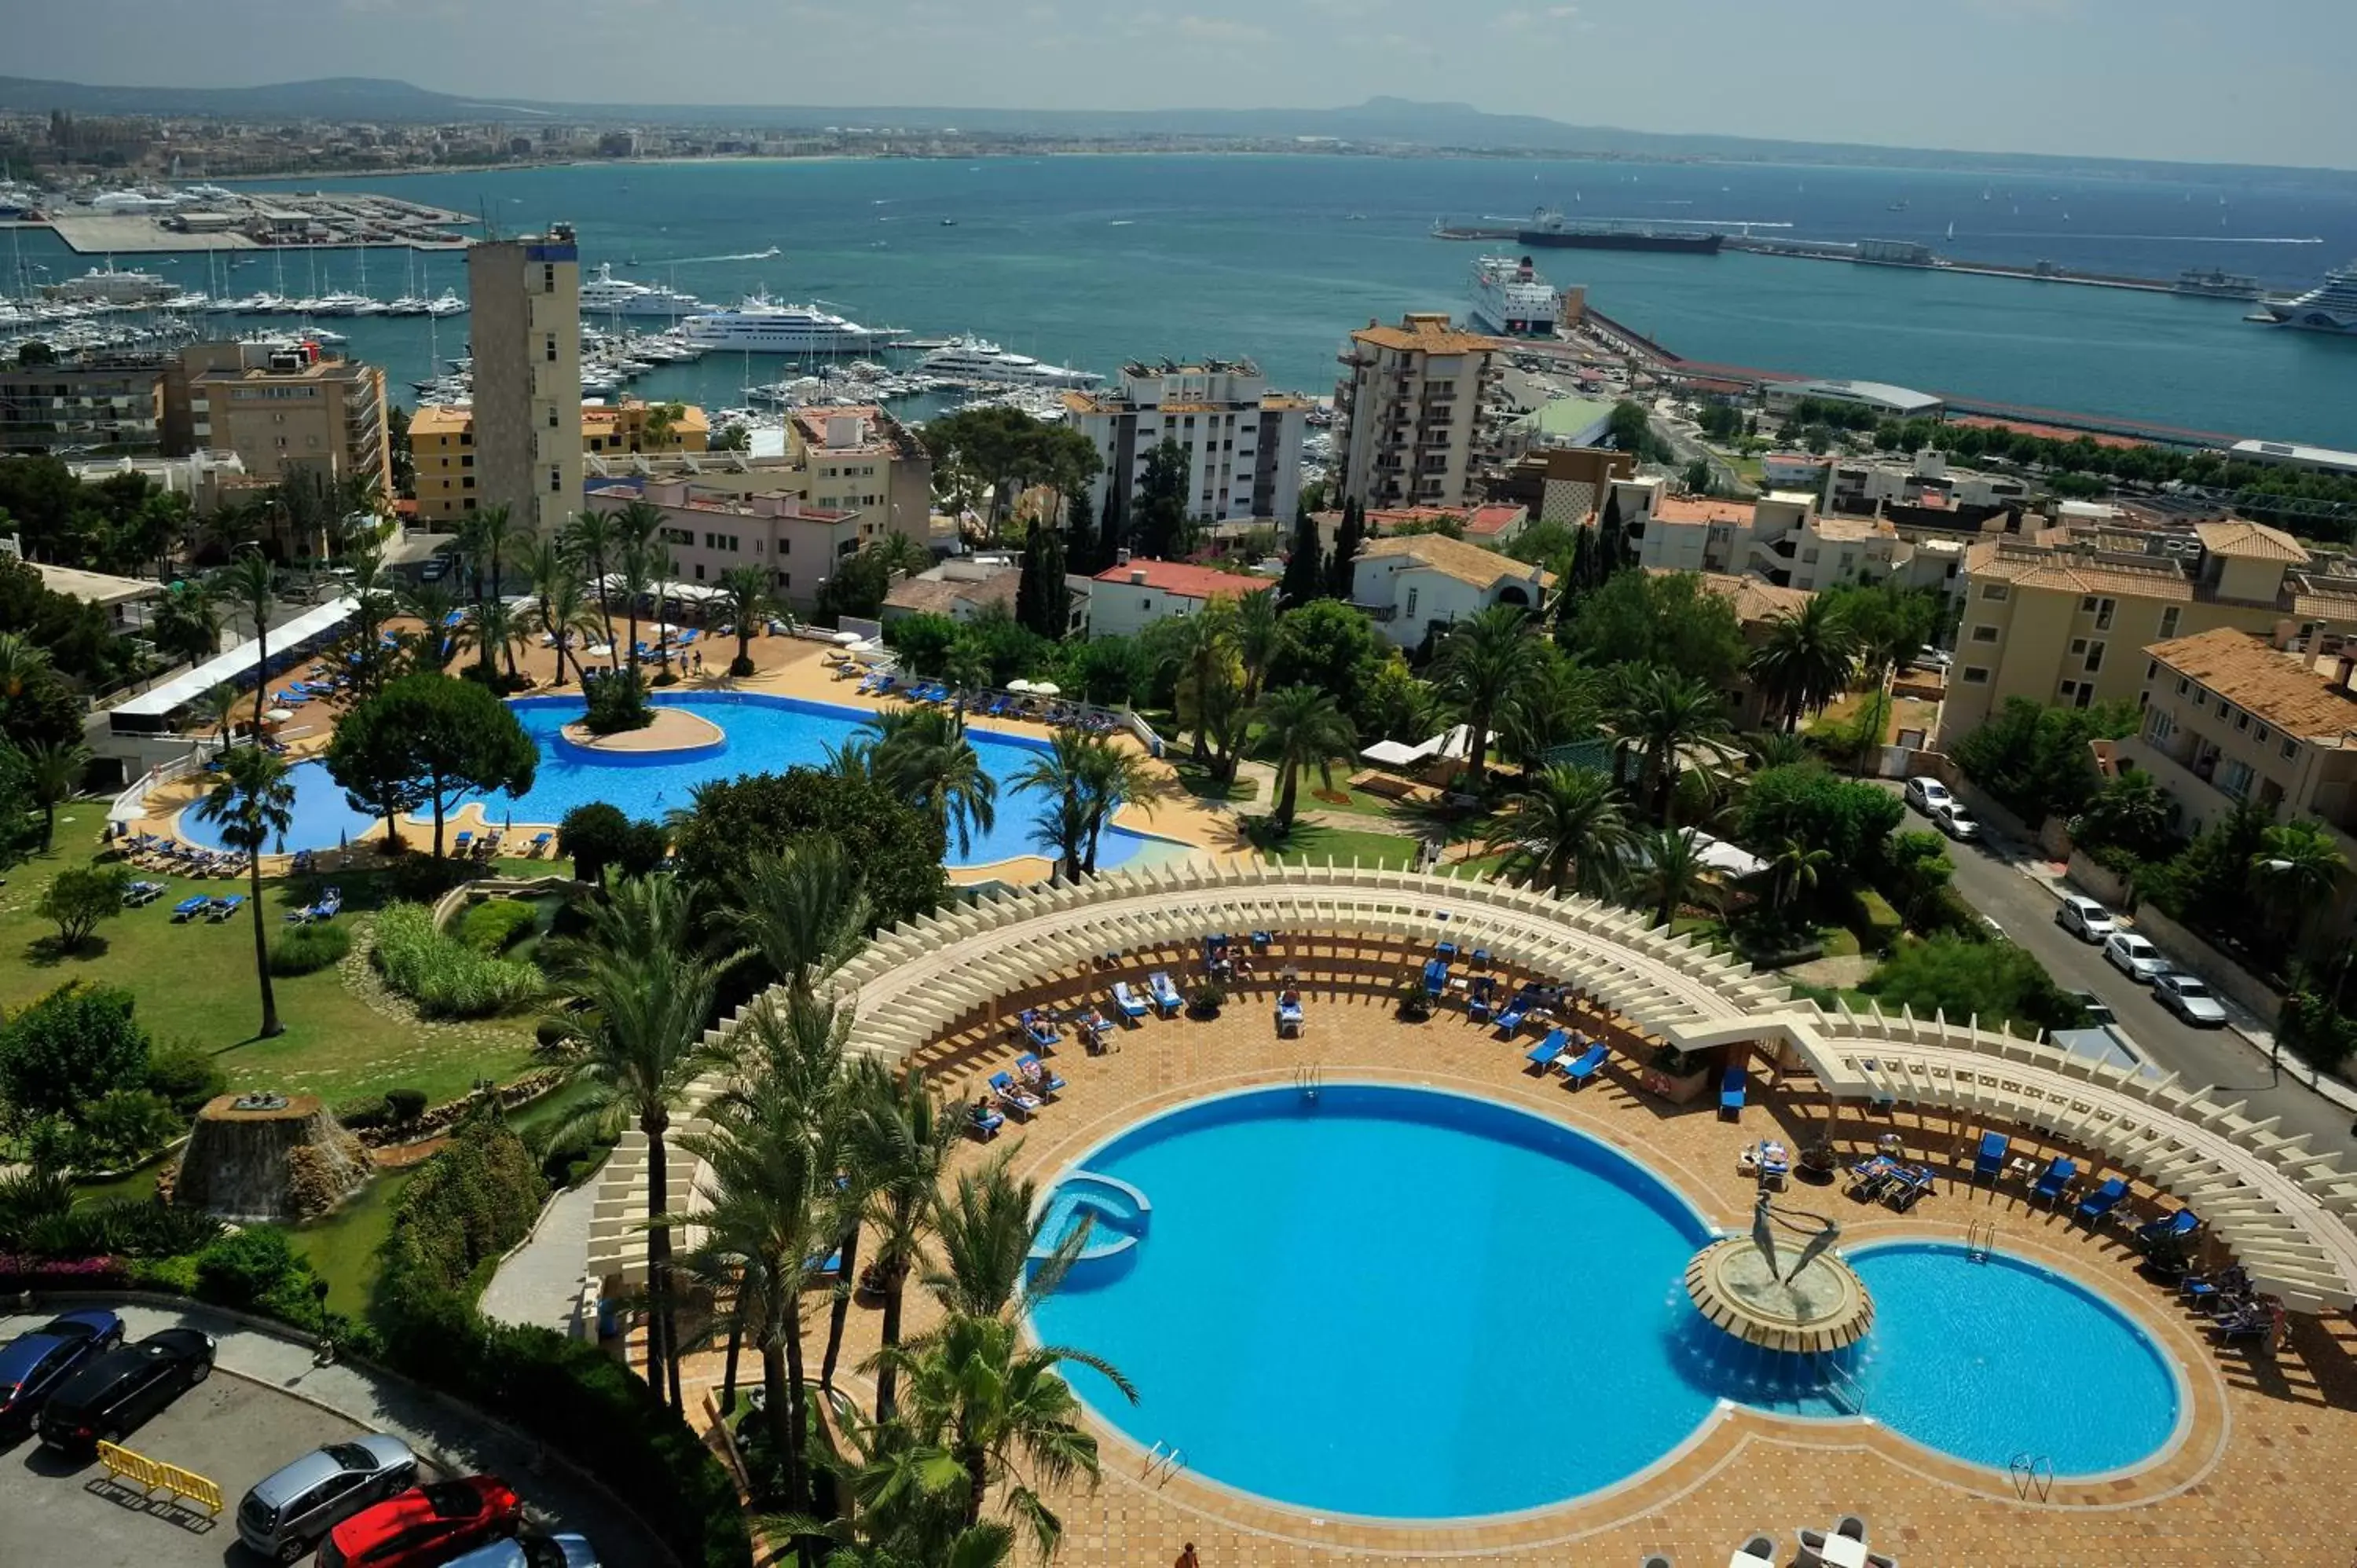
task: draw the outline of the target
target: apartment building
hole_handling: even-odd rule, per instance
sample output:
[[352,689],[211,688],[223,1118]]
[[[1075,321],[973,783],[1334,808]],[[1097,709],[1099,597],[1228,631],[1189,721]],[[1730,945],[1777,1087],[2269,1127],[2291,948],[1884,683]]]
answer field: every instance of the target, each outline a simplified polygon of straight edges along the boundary
[[516,519],[544,534],[561,527],[580,502],[583,483],[580,379],[578,246],[571,224],[554,224],[546,234],[479,242],[468,249],[474,409],[473,450],[479,507],[506,506]]
[[2008,509],[2021,509],[2030,500],[2032,486],[2020,477],[1951,467],[1944,454],[1927,448],[1904,464],[1867,460],[1843,460],[1827,466],[1822,501],[1827,510],[1872,512],[1887,503],[1900,507],[1921,506],[1967,515],[1972,521]]
[[619,478],[592,481],[587,488],[585,504],[600,510],[642,500],[663,514],[658,535],[671,553],[671,581],[688,586],[690,598],[696,585],[715,592],[723,575],[732,569],[751,564],[768,574],[774,594],[798,610],[809,611],[839,561],[853,554],[874,535],[857,511],[811,505],[791,492],[745,494],[701,488],[682,480]]
[[1211,360],[1181,365],[1166,360],[1153,365],[1133,362],[1123,366],[1117,388],[1098,392],[1069,392],[1063,396],[1069,421],[1094,444],[1104,465],[1091,491],[1091,511],[1095,516],[1112,489],[1127,516],[1151,452],[1165,440],[1177,441],[1189,455],[1188,506],[1190,516],[1215,523],[1258,519],[1290,520],[1297,501],[1302,440],[1309,403],[1306,399],[1270,392],[1265,378],[1250,360]]
[[1448,627],[1499,603],[1537,609],[1544,606],[1556,579],[1553,574],[1473,543],[1437,533],[1376,538],[1364,543],[1353,561],[1351,604],[1372,617],[1380,633],[1402,649],[1416,649],[1430,636],[1445,635]]
[[164,361],[156,356],[104,356],[73,363],[0,369],[0,454],[28,454],[67,449],[118,455],[151,455],[163,451]]
[[[419,408],[411,417],[410,438],[416,479],[417,521],[428,527],[445,527],[485,504],[478,465],[475,411],[469,406],[431,405]],[[619,404],[585,402],[580,413],[584,456],[623,456],[643,452],[704,452],[708,445],[709,421],[702,409],[692,405],[651,405],[666,412],[650,429],[650,405],[633,399]]]
[[382,370],[305,343],[290,348],[232,341],[189,346],[165,370],[166,451],[177,454],[203,450],[234,452],[252,481],[274,483],[295,466],[310,467],[338,480],[373,478],[383,495],[391,494],[391,456]]
[[1161,620],[1195,614],[1214,599],[1232,598],[1270,585],[1266,580],[1189,564],[1136,557],[1109,568],[1090,579],[1088,624],[1091,636],[1135,636]]
[[1446,313],[1409,313],[1398,326],[1371,325],[1350,335],[1338,357],[1344,369],[1334,393],[1339,420],[1336,470],[1341,497],[1372,507],[1422,505],[1460,506],[1476,498],[1476,472],[1491,455],[1491,440],[1482,424],[1482,396],[1496,376],[1500,340],[1454,328]]
[[1571,525],[1585,523],[1598,511],[1614,480],[1634,478],[1637,464],[1633,454],[1587,446],[1548,446],[1529,452],[1513,460],[1489,488],[1492,500],[1520,505],[1534,521]]
[[[1758,575],[1711,571],[1696,574],[1700,588],[1727,603],[1734,612],[1747,647],[1755,650],[1765,643],[1775,622],[1799,612],[1814,596],[1810,590],[1777,585]],[[1737,730],[1746,732],[1770,727],[1771,721],[1764,693],[1739,670],[1723,693]]]
[[[2352,690],[2357,647],[2319,658],[2305,641],[2295,651],[2251,631],[2221,627],[2147,646],[2140,673],[2145,724],[2137,736],[2115,744],[2114,760],[2145,770],[2177,805],[2179,829],[2190,833],[2226,815],[2238,802],[2255,801],[2282,820],[2313,819],[2323,824],[2346,859],[2357,867],[2357,693]],[[2352,885],[2344,875],[2339,902],[2345,918]]]
[[2201,552],[2190,561],[2157,548],[2167,541],[2124,532],[2061,528],[1984,541],[1967,548],[1960,581],[1961,619],[1938,740],[1950,747],[2012,697],[2076,705],[2136,699],[2143,689],[2144,648],[2223,628],[2251,632],[2281,646],[2309,646],[2324,634],[2357,631],[2357,575],[2343,563],[2320,564],[2292,536],[2256,522],[2233,520],[2201,522],[2193,529]]
[[1649,569],[1758,575],[1772,585],[1812,592],[1846,584],[1890,583],[1902,586],[1945,589],[1958,555],[1921,550],[1885,518],[1824,514],[1807,492],[1773,491],[1753,502],[1672,495],[1657,483],[1619,487],[1640,564]]

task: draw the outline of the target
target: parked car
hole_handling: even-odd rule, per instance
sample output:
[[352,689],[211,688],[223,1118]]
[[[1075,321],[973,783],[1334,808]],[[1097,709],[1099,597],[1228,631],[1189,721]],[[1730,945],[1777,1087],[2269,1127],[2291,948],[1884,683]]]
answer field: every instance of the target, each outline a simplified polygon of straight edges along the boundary
[[2085,1014],[2088,1026],[2108,1026],[2116,1023],[2116,1015],[2094,992],[2082,990],[2067,993],[2071,999],[2077,1004]]
[[1952,665],[1953,654],[1928,644],[1920,646],[1911,662],[1916,665],[1946,670]]
[[421,565],[419,571],[420,579],[427,584],[436,582],[449,574],[452,566],[452,558],[447,553],[438,553],[428,557]]
[[325,1445],[283,1467],[253,1487],[239,1504],[236,1518],[240,1538],[253,1551],[290,1563],[308,1552],[335,1525],[369,1506],[413,1486],[416,1479],[417,1459],[405,1444],[391,1436],[371,1434],[350,1442]]
[[77,1369],[51,1394],[38,1416],[38,1432],[43,1444],[78,1456],[91,1454],[100,1440],[119,1441],[188,1390],[207,1380],[212,1369],[217,1342],[196,1329],[169,1327],[134,1344],[117,1346]]
[[2189,1025],[2199,1027],[2222,1027],[2227,1022],[2226,1014],[2209,986],[2198,977],[2182,972],[2165,972],[2155,976],[2152,982],[2154,998]]
[[1979,823],[1972,817],[1960,801],[1952,798],[1928,813],[1934,824],[1953,840],[1964,842],[1978,840],[1981,831]]
[[2056,923],[2083,940],[2093,943],[2101,943],[2117,929],[2115,919],[2108,909],[2098,901],[2082,895],[2072,894],[2064,897],[2056,912]]
[[43,1403],[79,1367],[121,1345],[124,1331],[120,1318],[111,1311],[93,1309],[63,1314],[40,1327],[18,1335],[0,1348],[0,1441],[10,1440],[27,1430]]
[[475,1550],[446,1564],[444,1568],[600,1568],[588,1539],[576,1533],[549,1535],[529,1532]]
[[414,1487],[368,1508],[334,1526],[317,1552],[317,1568],[435,1568],[460,1552],[516,1533],[522,1523],[522,1508],[516,1494],[499,1477],[480,1475]]
[[2106,960],[2126,975],[2140,983],[2149,983],[2156,976],[2168,971],[2169,963],[2150,942],[2134,931],[2116,930],[2104,941],[2103,952]]
[[1908,779],[1903,792],[1907,802],[1926,816],[1936,818],[1938,810],[1954,799],[1943,782],[1928,776],[1918,776]]

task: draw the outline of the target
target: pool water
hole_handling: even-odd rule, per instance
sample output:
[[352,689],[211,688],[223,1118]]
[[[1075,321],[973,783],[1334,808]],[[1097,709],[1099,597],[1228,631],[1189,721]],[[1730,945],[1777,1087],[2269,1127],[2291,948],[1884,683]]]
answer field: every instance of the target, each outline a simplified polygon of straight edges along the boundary
[[[697,784],[750,774],[825,765],[828,748],[873,734],[861,725],[865,712],[796,699],[740,693],[657,693],[655,703],[691,710],[720,725],[726,745],[666,762],[640,755],[608,760],[558,743],[559,731],[585,711],[580,699],[565,697],[520,698],[510,703],[542,754],[532,789],[512,797],[500,791],[479,798],[488,822],[556,824],[575,805],[608,801],[634,817],[659,817],[687,805]],[[969,729],[978,757],[998,788],[994,827],[973,834],[966,853],[960,854],[953,834],[946,862],[953,865],[979,865],[1043,853],[1032,838],[1040,798],[1012,782],[1046,742]],[[293,768],[296,822],[283,840],[285,850],[335,848],[341,835],[357,837],[377,819],[351,811],[322,765],[308,762]],[[1110,826],[1099,844],[1098,869],[1112,870],[1163,840]],[[221,848],[217,829],[185,812],[178,826],[180,836],[199,845]]]
[[[1076,1162],[1081,1170],[1134,1185],[1152,1206],[1152,1226],[1102,1269],[1084,1260],[1032,1316],[1041,1339],[1102,1354],[1139,1389],[1135,1408],[1085,1369],[1071,1373],[1077,1391],[1141,1447],[1180,1451],[1190,1472],[1258,1496],[1317,1510],[1397,1519],[1470,1518],[1546,1506],[1625,1480],[1671,1454],[1723,1399],[1802,1417],[1867,1415],[1927,1445],[1996,1468],[2029,1451],[2068,1477],[2120,1468],[2154,1454],[2174,1433],[2180,1399],[2169,1365],[2126,1317],[2078,1285],[2014,1259],[1976,1262],[1956,1248],[1897,1242],[1849,1254],[1877,1301],[1877,1329],[1839,1362],[1768,1357],[1725,1336],[1692,1310],[1680,1283],[1686,1261],[1714,1233],[1674,1189],[1612,1147],[1553,1121],[1458,1095],[1391,1086],[1338,1084],[1310,1101],[1292,1086],[1200,1100],[1127,1130]],[[1084,1212],[1050,1196],[1051,1214]]]

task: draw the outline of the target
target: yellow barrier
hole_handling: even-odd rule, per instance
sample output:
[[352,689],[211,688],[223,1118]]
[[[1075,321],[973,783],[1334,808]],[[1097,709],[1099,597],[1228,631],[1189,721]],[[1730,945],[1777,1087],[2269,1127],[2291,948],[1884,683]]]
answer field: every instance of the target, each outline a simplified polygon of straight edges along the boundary
[[219,1484],[180,1467],[153,1459],[103,1440],[98,1445],[98,1457],[111,1477],[135,1481],[145,1494],[163,1489],[176,1498],[199,1504],[217,1517],[224,1506]]

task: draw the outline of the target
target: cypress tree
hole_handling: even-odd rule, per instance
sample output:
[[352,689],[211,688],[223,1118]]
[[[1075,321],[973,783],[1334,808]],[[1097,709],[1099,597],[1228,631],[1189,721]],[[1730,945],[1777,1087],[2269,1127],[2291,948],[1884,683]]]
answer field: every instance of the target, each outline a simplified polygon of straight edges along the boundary
[[1109,474],[1100,511],[1096,535],[1090,549],[1085,553],[1084,568],[1093,575],[1114,566],[1124,537],[1120,501],[1121,484],[1117,477]]
[[1066,557],[1060,532],[1042,522],[1036,522],[1025,534],[1016,609],[1017,624],[1045,638],[1060,640],[1069,622],[1068,596],[1064,582]]
[[1364,526],[1363,502],[1346,500],[1334,548],[1327,570],[1327,596],[1349,603],[1353,591],[1354,564],[1360,550]]
[[1279,601],[1282,607],[1289,609],[1321,596],[1324,580],[1318,528],[1307,503],[1297,505],[1286,562],[1279,586]]

